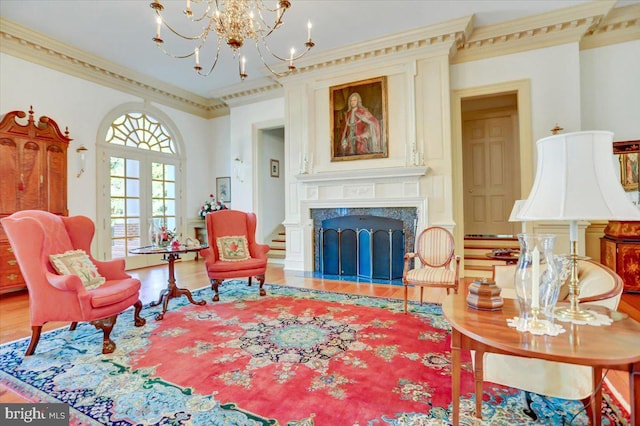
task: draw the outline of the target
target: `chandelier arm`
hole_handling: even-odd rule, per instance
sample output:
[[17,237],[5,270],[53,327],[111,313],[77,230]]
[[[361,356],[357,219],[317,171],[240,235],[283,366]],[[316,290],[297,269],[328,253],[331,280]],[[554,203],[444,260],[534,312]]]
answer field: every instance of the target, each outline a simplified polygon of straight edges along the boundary
[[[267,43],[264,41],[262,43],[269,54],[275,58],[281,61],[285,62],[293,60],[294,61],[299,59],[308,53],[314,45],[312,42],[305,43],[306,49],[302,52],[296,56],[282,57],[272,52]],[[256,49],[260,52],[259,43],[256,41]],[[264,60],[260,54],[261,60],[262,58],[264,63]]]
[[165,49],[162,43],[160,43],[156,42],[157,47],[166,55],[172,58],[177,59],[183,59],[188,58],[194,55],[196,51],[192,51],[186,54],[177,55],[171,53]]
[[215,67],[218,61],[220,52],[221,41],[222,40],[218,39],[216,53],[214,61],[208,71],[204,73],[197,69],[197,73],[201,76],[206,77],[210,75]]
[[[218,10],[217,1],[211,0],[206,0],[207,6],[205,10],[203,11],[202,15],[196,18],[193,17],[193,14],[189,14],[185,13],[188,18],[189,18],[191,22],[199,22],[206,18],[210,20],[214,17],[215,11],[210,16],[209,11],[211,11],[213,5],[215,4],[215,10]],[[204,3],[204,1],[192,0],[193,3]]]
[[168,29],[174,34],[179,37],[186,40],[196,41],[197,40],[206,40],[206,38],[211,29],[211,27],[209,24],[203,31],[203,32],[196,36],[186,36],[180,33],[171,26],[165,21],[163,19],[163,22],[164,26]]

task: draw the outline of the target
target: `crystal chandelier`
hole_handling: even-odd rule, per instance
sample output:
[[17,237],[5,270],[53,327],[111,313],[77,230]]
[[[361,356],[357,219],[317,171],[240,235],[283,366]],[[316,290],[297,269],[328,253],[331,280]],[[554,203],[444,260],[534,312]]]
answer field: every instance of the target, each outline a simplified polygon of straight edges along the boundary
[[[199,75],[206,76],[210,75],[217,63],[220,56],[221,47],[225,42],[232,50],[233,56],[238,62],[239,77],[243,80],[247,77],[246,68],[246,57],[240,54],[240,50],[246,41],[253,41],[260,57],[267,69],[273,74],[278,77],[286,75],[296,69],[294,61],[305,55],[314,45],[311,36],[311,22],[307,22],[307,40],[303,45],[307,48],[296,56],[294,47],[289,52],[288,57],[278,55],[272,52],[267,43],[266,39],[277,29],[281,27],[285,13],[291,6],[291,2],[287,0],[273,0],[274,8],[267,7],[264,0],[186,0],[186,7],[183,13],[192,24],[201,24],[202,31],[194,36],[182,34],[166,22],[162,15],[164,8],[160,1],[150,2],[150,7],[156,11],[156,33],[153,40],[160,49],[168,56],[180,59],[194,57],[194,68]],[[165,49],[161,31],[163,24],[172,34],[195,44],[194,48],[183,54],[173,54]],[[217,46],[215,56],[208,71],[203,71],[200,60],[200,55],[210,33],[216,34]],[[288,69],[283,72],[276,72],[265,60],[266,53],[282,62],[288,62]],[[205,10],[196,15],[191,7],[192,3]],[[274,16],[270,25],[267,20],[270,14]]]

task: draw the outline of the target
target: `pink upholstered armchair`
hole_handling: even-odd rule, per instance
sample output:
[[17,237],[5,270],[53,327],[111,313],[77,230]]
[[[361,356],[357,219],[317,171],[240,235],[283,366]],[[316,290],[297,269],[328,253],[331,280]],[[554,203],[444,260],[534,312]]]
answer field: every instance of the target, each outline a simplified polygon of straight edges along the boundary
[[[233,210],[221,210],[206,214],[206,225],[209,247],[200,251],[200,255],[204,257],[206,269],[214,291],[213,301],[219,301],[219,285],[226,279],[248,277],[248,283],[249,287],[253,276],[260,282],[259,292],[261,296],[267,295],[263,287],[265,276],[267,264],[267,253],[270,247],[264,244],[260,244],[255,241],[256,220],[256,214]],[[242,237],[246,238],[246,247],[242,247],[244,243]]]
[[[70,330],[75,330],[78,321],[87,321],[104,332],[102,353],[112,353],[117,346],[109,337],[119,313],[131,306],[135,306],[134,321],[136,326],[144,326],[145,320],[139,316],[143,305],[139,299],[140,281],[133,278],[124,271],[125,264],[123,259],[100,261],[93,258],[90,253],[90,245],[95,232],[95,226],[89,218],[83,216],[65,217],[38,210],[27,210],[14,213],[1,221],[28,287],[32,333],[31,340],[25,355],[32,355],[38,343],[43,325],[50,321],[71,321]],[[97,288],[88,290],[77,275],[59,275],[53,267],[49,256],[79,249],[84,250],[98,272],[106,281]]]

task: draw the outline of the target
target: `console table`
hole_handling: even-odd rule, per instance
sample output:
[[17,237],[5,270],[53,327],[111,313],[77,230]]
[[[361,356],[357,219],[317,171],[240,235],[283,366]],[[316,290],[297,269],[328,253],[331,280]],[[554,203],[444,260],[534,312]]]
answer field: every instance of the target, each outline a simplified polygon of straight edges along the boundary
[[[482,362],[484,353],[494,353],[543,359],[553,361],[589,366],[593,368],[594,385],[600,381],[603,369],[628,370],[630,383],[630,400],[632,425],[640,426],[640,346],[640,323],[623,314],[618,314],[611,326],[574,325],[571,330],[554,337],[546,336],[536,336],[529,333],[521,333],[508,326],[506,320],[518,315],[517,300],[505,298],[502,310],[494,311],[485,311],[468,308],[465,291],[445,297],[442,306],[444,316],[452,324],[452,338],[451,342],[453,425],[459,425],[459,407],[461,363],[461,350],[475,350],[475,368],[474,375],[476,400],[476,417],[481,418],[483,380],[482,371]],[[591,396],[593,407],[601,407],[602,395],[600,391]],[[595,408],[593,425],[601,425],[601,415],[599,410]],[[607,308],[589,305],[589,309],[597,310],[606,314],[612,314]],[[577,346],[574,334],[579,335],[581,344]],[[563,323],[567,329],[570,323]]]

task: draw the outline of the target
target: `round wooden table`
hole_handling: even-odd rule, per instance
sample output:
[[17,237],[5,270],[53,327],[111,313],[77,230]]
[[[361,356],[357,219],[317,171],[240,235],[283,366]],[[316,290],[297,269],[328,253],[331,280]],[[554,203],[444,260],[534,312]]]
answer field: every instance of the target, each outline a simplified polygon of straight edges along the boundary
[[153,246],[141,247],[130,250],[130,254],[163,254],[163,260],[168,261],[168,272],[169,276],[167,288],[161,291],[158,301],[149,305],[156,306],[163,302],[163,308],[161,312],[156,315],[155,320],[162,320],[168,308],[168,303],[170,299],[184,295],[188,298],[189,302],[196,305],[203,305],[207,302],[203,300],[199,301],[195,301],[192,296],[191,292],[187,289],[177,287],[176,283],[174,266],[175,260],[180,259],[180,254],[192,252],[196,252],[208,247],[206,244],[205,246],[191,247],[180,246],[180,248],[173,249],[169,246],[165,247],[151,247]]
[[[566,322],[560,322],[567,331],[557,336],[540,336],[519,332],[507,326],[507,319],[518,316],[517,300],[505,298],[502,310],[492,311],[471,309],[467,306],[465,290],[445,297],[442,306],[444,316],[452,325],[451,355],[452,359],[452,381],[453,425],[459,425],[459,408],[461,361],[461,350],[475,350],[475,366],[474,376],[476,399],[476,417],[481,419],[482,391],[483,386],[482,367],[483,356],[485,352],[520,356],[588,366],[593,367],[594,389],[601,379],[603,368],[628,371],[631,391],[630,400],[632,425],[640,425],[640,328],[640,323],[624,314],[617,313],[613,315],[609,309],[600,306],[588,305],[590,309],[609,315],[615,320],[608,326],[577,325]],[[599,389],[592,397],[592,407],[601,407],[602,394]],[[601,412],[597,409],[592,410],[595,418],[592,424],[601,425]]]

